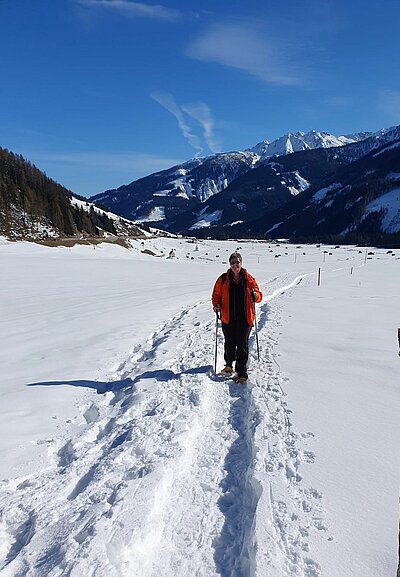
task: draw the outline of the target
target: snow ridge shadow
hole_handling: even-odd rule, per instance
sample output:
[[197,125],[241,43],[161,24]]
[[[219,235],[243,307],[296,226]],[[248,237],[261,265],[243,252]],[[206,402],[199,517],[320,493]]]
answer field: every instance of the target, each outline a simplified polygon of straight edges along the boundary
[[14,541],[5,559],[4,563],[2,567],[0,565],[0,570],[4,569],[4,568],[14,560],[25,546],[28,545],[34,533],[35,529],[36,520],[36,516],[34,512],[30,511],[26,520],[19,525],[15,527],[13,531],[12,530]]
[[236,431],[237,437],[227,452],[224,464],[226,474],[220,485],[224,493],[218,501],[218,505],[224,516],[224,523],[220,535],[214,542],[214,560],[217,572],[223,577],[250,577],[255,574],[255,542],[253,527],[257,506],[261,491],[254,477],[254,457],[255,449],[254,438],[255,430],[260,421],[260,417],[254,405],[251,393],[251,384],[243,388],[235,384],[230,384],[229,391],[232,401],[229,418],[232,429]]

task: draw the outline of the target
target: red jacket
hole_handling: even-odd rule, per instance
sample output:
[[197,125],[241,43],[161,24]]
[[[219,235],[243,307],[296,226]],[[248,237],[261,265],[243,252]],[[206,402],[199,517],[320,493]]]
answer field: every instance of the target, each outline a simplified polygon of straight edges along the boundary
[[[221,314],[221,321],[225,324],[229,324],[229,288],[231,280],[231,272],[230,268],[225,275],[221,275],[217,280],[214,286],[212,294],[212,303],[214,307],[218,305],[220,306]],[[246,317],[247,321],[250,326],[254,326],[254,308],[250,293],[253,288],[254,290],[257,304],[262,301],[262,294],[255,279],[248,273],[246,269],[242,268],[241,270],[243,273],[245,280],[245,292],[246,290],[245,301]],[[223,276],[225,276],[225,280],[223,280]]]

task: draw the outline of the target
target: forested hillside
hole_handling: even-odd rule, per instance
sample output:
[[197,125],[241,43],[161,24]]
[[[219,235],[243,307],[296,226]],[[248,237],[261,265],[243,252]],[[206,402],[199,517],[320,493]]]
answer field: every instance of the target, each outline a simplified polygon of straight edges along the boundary
[[[40,238],[66,236],[101,236],[106,232],[113,234],[118,234],[119,219],[112,219],[102,210],[97,209],[85,199],[72,194],[69,190],[51,179],[35,166],[21,156],[0,147],[0,233],[10,238]],[[129,234],[141,234],[140,230],[131,223]],[[78,204],[73,198],[80,198],[83,202]]]

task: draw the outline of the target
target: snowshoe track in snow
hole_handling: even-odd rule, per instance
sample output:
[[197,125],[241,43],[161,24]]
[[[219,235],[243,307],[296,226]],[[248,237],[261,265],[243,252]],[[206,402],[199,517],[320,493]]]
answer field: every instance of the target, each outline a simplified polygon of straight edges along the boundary
[[[94,401],[82,407],[78,434],[46,440],[52,466],[41,472],[15,482],[1,481],[1,566],[4,576],[24,575],[57,577],[89,575],[110,577],[136,575],[147,577],[163,574],[165,568],[176,577],[203,577],[298,576],[317,577],[321,575],[319,566],[313,561],[307,538],[311,531],[326,532],[321,496],[316,489],[304,485],[301,468],[313,463],[312,433],[294,433],[284,388],[285,379],[273,354],[279,328],[281,297],[297,287],[306,277],[286,277],[275,278],[268,286],[268,296],[258,308],[261,358],[258,364],[253,353],[250,362],[250,380],[246,386],[213,381],[211,363],[214,353],[215,326],[208,301],[185,309],[167,321],[141,346],[137,346],[112,376],[110,386],[100,386]],[[222,362],[222,336],[219,330],[219,355]],[[250,342],[254,352],[254,333]]]

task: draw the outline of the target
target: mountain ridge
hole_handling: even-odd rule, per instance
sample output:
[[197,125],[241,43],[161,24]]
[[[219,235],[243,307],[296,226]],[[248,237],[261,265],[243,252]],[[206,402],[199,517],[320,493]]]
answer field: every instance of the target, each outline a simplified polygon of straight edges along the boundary
[[[324,240],[328,237],[356,242],[360,239],[391,237],[400,240],[400,127],[395,125],[372,134],[365,132],[339,137],[316,131],[289,133],[271,143],[265,141],[243,152],[228,152],[196,158],[87,199],[78,196],[52,180],[21,156],[0,148],[0,233],[11,238],[46,238],[72,235],[76,237],[135,236],[146,235],[150,229],[164,229],[165,234],[181,234],[200,237],[226,238],[234,236]],[[284,153],[271,155],[277,151]]]
[[273,156],[287,154],[315,148],[327,148],[349,144],[365,139],[373,134],[369,132],[364,132],[341,136],[337,137],[328,133],[312,130],[306,133],[299,131],[293,133],[289,132],[270,143],[266,140],[262,141],[251,148],[244,150],[249,152],[253,152],[259,155],[261,160]]
[[356,241],[362,239],[374,241],[390,236],[400,243],[400,135],[396,141],[387,143],[350,163],[342,165],[332,174],[306,190],[275,210],[249,223],[236,227],[235,234],[247,234],[251,228],[252,233],[275,238],[288,236],[293,239],[300,240],[308,239],[312,240],[328,236],[340,240]]
[[[372,133],[364,132],[338,137],[317,131],[289,133],[271,143],[264,141],[243,152],[222,153],[199,159],[195,159],[111,191],[113,211],[120,212],[129,211],[130,217],[145,221],[155,216],[159,219],[150,223],[173,233],[224,238],[237,235],[295,236],[299,231],[282,224],[282,218],[287,219],[285,208],[304,210],[303,200],[307,198],[307,190],[316,191],[335,182],[335,174],[373,152],[400,139],[400,126],[394,126]],[[348,221],[348,233],[366,232],[370,222],[372,234],[390,234],[385,228],[385,219],[372,216],[373,210],[368,208],[370,215],[360,228],[359,216],[355,207],[352,222]],[[310,231],[300,227],[303,237],[308,234],[320,236],[335,234],[345,236],[345,227],[340,231],[329,225],[317,227],[308,219]],[[361,196],[368,197],[372,184],[384,194],[389,183],[384,178],[376,179],[371,178],[360,192]],[[397,150],[390,157],[391,171],[397,174]],[[361,176],[350,169],[356,187],[360,188]],[[109,193],[91,198],[95,201],[100,197],[103,203],[109,204]],[[348,206],[345,202],[342,208],[350,214]],[[326,223],[330,222],[330,216],[324,215]],[[337,213],[336,220],[341,221]],[[300,199],[293,203],[295,197]]]
[[116,213],[140,222],[147,222],[153,225],[161,226],[164,221],[168,229],[168,222],[187,210],[196,210],[201,211],[204,205],[211,197],[220,193],[235,180],[261,164],[271,156],[288,154],[300,150],[319,148],[326,148],[359,142],[363,134],[366,138],[369,133],[360,133],[354,136],[338,137],[313,130],[307,133],[289,133],[268,144],[269,154],[266,150],[256,152],[258,144],[253,149],[220,153],[200,158],[191,159],[186,162],[118,187],[90,197],[93,202],[100,202]]

